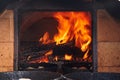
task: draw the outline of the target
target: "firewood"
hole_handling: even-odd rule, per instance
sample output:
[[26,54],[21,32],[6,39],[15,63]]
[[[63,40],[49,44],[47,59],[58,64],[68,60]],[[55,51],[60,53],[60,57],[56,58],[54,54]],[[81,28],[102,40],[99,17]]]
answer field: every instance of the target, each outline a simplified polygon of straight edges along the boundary
[[72,41],[62,44],[56,45],[55,41],[54,43],[44,44],[42,44],[36,47],[36,46],[25,49],[25,50],[20,52],[20,55],[23,56],[27,56],[40,55],[44,55],[45,53],[46,52],[53,49],[58,46],[64,46],[62,47],[67,46],[73,46],[73,42]]

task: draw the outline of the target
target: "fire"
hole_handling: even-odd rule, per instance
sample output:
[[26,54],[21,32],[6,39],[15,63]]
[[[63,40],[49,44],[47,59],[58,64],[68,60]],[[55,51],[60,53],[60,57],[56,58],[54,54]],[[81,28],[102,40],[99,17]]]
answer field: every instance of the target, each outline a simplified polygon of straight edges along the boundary
[[84,60],[86,60],[88,56],[89,50],[87,50],[83,57]]
[[43,62],[48,63],[49,61],[48,56],[52,55],[53,51],[51,50],[50,50],[46,52],[44,56],[43,56],[38,59],[32,61],[29,63],[39,63]]
[[[55,12],[53,15],[53,16],[58,22],[58,24],[57,28],[58,32],[55,34],[54,35],[53,39],[50,39],[49,35],[51,35],[47,32],[45,32],[43,36],[44,37],[41,37],[39,41],[43,43],[41,44],[48,44],[54,42],[56,43],[56,45],[62,44],[66,43],[70,41],[75,41],[75,45],[74,46],[78,48],[83,52],[85,53],[83,57],[83,59],[87,59],[88,58],[88,54],[90,49],[90,45],[92,40],[91,37],[91,16],[89,12]],[[65,60],[72,60],[72,57],[74,56],[65,54],[64,57]],[[54,52],[50,51],[44,55],[47,57],[45,59],[46,63],[48,59],[46,59],[48,56],[54,54],[52,53]],[[53,60],[58,61],[59,57],[57,56],[55,56]]]
[[52,50],[48,51],[45,55],[46,56],[52,55],[53,51],[54,50]]
[[56,35],[55,33],[54,40],[58,46],[59,43],[60,44],[62,44],[72,40],[75,40],[75,46],[79,48],[84,52],[88,49],[91,42],[91,29],[90,31],[91,27],[91,17],[89,12],[59,12],[55,13],[54,17],[56,18],[59,23],[58,28],[57,27],[58,31],[58,32]]
[[49,37],[49,33],[48,32],[44,32],[46,33],[42,36],[44,37],[42,37],[38,40],[43,43],[41,44],[47,44],[52,42],[54,40],[50,40]]
[[48,63],[49,61],[47,56],[44,56],[40,58],[32,61],[29,62],[31,63],[42,63],[40,62]]
[[72,55],[65,54],[65,60],[72,60]]
[[58,61],[58,56],[55,56],[54,60],[57,61]]

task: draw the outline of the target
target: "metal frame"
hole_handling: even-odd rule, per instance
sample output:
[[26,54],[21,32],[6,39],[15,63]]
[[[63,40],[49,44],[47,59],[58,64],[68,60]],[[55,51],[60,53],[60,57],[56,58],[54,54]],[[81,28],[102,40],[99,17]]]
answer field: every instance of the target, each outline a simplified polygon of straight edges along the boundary
[[96,72],[97,72],[98,68],[98,63],[97,59],[98,61],[97,57],[98,59],[97,48],[97,12],[95,8],[94,7],[93,14],[93,22],[92,33],[92,37],[93,41],[92,39],[93,46],[92,50],[93,48],[93,71]]
[[[19,37],[20,33],[19,35],[20,30],[19,32],[20,28],[19,30],[20,26],[20,20],[19,22],[22,13],[24,12],[31,11],[90,11],[92,14],[92,37],[93,41],[92,39],[93,59],[93,72],[97,72],[97,25],[96,12],[96,8],[93,6],[94,2],[87,4],[89,3],[84,4],[84,7],[82,3],[82,6],[78,4],[79,0],[75,2],[72,3],[72,1],[73,1],[75,0],[70,0],[71,2],[71,3],[66,6],[66,2],[68,1],[61,0],[65,2],[65,4],[61,3],[63,2],[59,3],[60,1],[57,3],[62,5],[50,5],[53,3],[49,3],[50,2],[49,0],[41,0],[39,4],[40,5],[32,5],[31,7],[31,3],[20,3],[24,5],[17,7],[19,8],[14,9],[14,26],[15,24],[14,32],[15,36],[14,37],[15,42],[14,47],[14,70],[18,70],[18,66],[19,62],[18,61],[19,43]],[[47,3],[43,5],[42,2],[45,3]],[[51,1],[51,2],[57,2],[55,1]],[[71,4],[73,5],[71,8]],[[48,6],[48,3],[50,4]],[[76,2],[77,4],[77,5],[75,4]]]
[[18,44],[19,38],[18,34],[19,35],[18,31],[19,33],[18,29],[19,31],[18,26],[18,12],[16,8],[14,11],[14,71],[17,71],[18,69],[18,50],[19,52],[18,48],[19,42]]

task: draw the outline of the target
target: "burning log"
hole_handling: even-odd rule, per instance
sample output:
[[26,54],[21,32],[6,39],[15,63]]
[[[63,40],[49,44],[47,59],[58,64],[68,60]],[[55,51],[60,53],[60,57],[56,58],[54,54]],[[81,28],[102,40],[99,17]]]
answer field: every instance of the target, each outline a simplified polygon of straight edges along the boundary
[[43,44],[36,47],[36,46],[28,48],[20,52],[20,56],[23,58],[24,56],[24,59],[27,59],[28,57],[33,58],[37,58],[45,55],[45,53],[46,53],[52,49],[53,49],[53,47],[57,44],[53,43],[49,43],[51,44],[47,44],[43,45]]
[[21,56],[26,57],[30,56],[34,58],[41,57],[39,56],[44,56],[47,52],[53,49],[57,48],[57,46],[62,46],[66,47],[69,46],[73,46],[74,42],[73,41],[69,41],[71,42],[68,42],[64,44],[56,45],[55,41],[54,43],[44,44],[42,44],[37,47],[32,47],[28,48],[25,50],[24,51],[26,52],[22,52],[21,50],[20,54]]
[[35,59],[35,60],[44,56],[45,56],[45,52],[46,53],[50,50],[42,50],[44,51],[32,52],[23,54],[23,52],[21,57],[19,57],[23,60],[21,61],[30,61]]
[[59,55],[57,56],[64,56],[65,54],[72,55],[74,56],[72,57],[76,57],[80,56],[78,57],[83,57],[84,54],[83,53],[80,49],[74,46],[62,45],[58,45],[54,47],[53,50],[53,55],[55,56]]
[[[32,52],[21,53],[22,56],[21,61],[31,63],[31,62],[34,63],[49,62],[62,61],[66,60],[65,61],[69,60],[67,61],[71,60],[72,61],[81,61],[79,62],[83,61],[83,57],[85,53],[86,52],[82,52],[82,50],[74,45],[74,41],[72,41],[62,44],[56,45],[55,43],[43,44],[39,45],[39,47],[32,48],[32,50],[30,47],[31,51]],[[57,60],[56,58],[57,55]]]

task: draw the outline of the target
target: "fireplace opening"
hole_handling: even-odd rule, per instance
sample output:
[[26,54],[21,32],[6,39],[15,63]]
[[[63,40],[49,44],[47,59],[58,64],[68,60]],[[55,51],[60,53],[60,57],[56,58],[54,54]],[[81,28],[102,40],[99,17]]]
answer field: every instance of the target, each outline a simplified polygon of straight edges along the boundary
[[61,72],[66,70],[66,72],[77,71],[92,71],[93,69],[93,62],[92,39],[92,15],[90,11],[28,11],[21,14],[19,22],[20,22],[19,40],[19,44],[18,63],[18,69],[21,70],[41,70],[54,71]]

